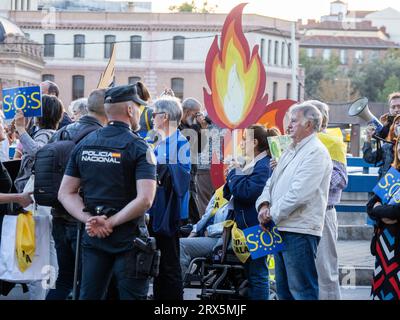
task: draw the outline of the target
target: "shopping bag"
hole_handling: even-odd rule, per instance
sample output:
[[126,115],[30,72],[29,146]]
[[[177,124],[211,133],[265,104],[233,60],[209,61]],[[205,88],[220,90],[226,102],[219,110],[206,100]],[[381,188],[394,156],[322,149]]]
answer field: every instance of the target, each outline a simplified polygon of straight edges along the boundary
[[46,270],[50,264],[50,216],[46,216],[38,215],[33,217],[35,222],[35,252],[30,266],[23,272],[19,269],[16,251],[16,240],[17,216],[6,215],[3,220],[0,249],[0,279],[11,282],[24,283],[46,279],[47,275]]

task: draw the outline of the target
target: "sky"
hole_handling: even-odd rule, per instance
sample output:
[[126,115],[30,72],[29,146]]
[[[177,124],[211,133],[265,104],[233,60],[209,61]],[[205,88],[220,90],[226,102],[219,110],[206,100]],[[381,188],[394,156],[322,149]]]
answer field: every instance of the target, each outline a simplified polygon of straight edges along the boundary
[[[297,21],[297,19],[319,19],[320,16],[329,14],[331,0],[247,0],[248,4],[243,13],[256,13],[268,16],[290,20]],[[347,0],[349,10],[379,10],[391,7],[400,11],[400,0]],[[235,5],[247,1],[243,0],[208,0],[209,4],[214,5],[218,5],[216,12],[221,12],[228,13]],[[167,12],[169,6],[185,2],[185,0],[153,0],[152,3],[153,12]],[[200,7],[204,0],[196,0],[196,2]],[[189,2],[192,0],[186,0]]]

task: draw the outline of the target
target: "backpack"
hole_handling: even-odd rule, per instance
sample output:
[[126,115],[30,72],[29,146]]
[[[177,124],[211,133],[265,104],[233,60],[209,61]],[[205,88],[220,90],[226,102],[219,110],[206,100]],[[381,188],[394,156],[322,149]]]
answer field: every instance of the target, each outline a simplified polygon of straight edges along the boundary
[[49,143],[39,150],[36,155],[33,171],[35,176],[34,183],[34,197],[37,205],[55,207],[60,205],[58,198],[58,193],[63,176],[68,162],[73,150],[77,143],[92,131],[96,130],[92,125],[87,128],[80,133],[78,133],[72,140],[69,133],[65,128],[60,134],[60,140]]

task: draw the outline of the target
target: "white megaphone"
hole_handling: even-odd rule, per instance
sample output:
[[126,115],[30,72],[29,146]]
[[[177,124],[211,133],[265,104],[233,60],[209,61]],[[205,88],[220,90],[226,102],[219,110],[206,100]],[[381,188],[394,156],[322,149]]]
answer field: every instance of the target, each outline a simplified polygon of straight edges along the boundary
[[373,115],[369,109],[368,104],[368,98],[364,97],[364,98],[359,99],[352,103],[348,111],[348,115],[352,117],[357,116],[364,120],[370,125],[374,126],[376,133],[376,134],[380,135],[379,134],[383,128],[383,126],[381,122]]

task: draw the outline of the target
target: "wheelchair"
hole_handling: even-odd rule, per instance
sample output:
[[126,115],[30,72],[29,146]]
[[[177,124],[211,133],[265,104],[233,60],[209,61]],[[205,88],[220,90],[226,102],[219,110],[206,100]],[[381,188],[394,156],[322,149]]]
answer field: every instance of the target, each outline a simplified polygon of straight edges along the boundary
[[[222,263],[221,261],[222,249],[217,247],[214,250],[211,256],[195,258],[191,261],[183,280],[183,284],[184,288],[200,289],[200,293],[197,297],[201,300],[211,301],[220,300],[247,300],[248,281],[246,277],[244,266],[238,259],[231,249],[227,249]],[[270,274],[269,285],[269,300],[277,300],[276,286],[273,274]],[[271,260],[272,256],[266,257],[269,268],[271,265]]]

